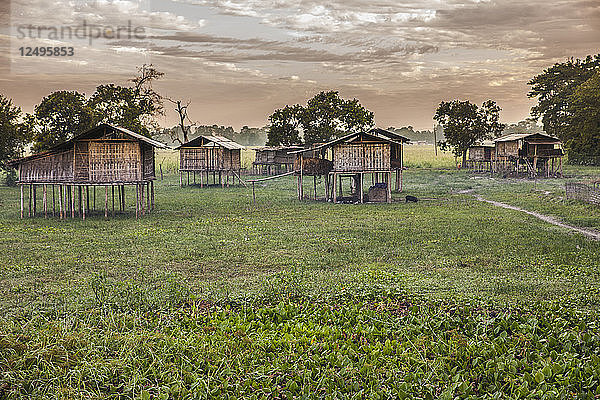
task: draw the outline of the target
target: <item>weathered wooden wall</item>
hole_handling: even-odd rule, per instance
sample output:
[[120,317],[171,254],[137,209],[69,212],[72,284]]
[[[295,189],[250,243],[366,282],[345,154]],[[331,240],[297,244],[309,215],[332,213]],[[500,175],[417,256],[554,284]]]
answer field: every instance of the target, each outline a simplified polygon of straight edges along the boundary
[[390,158],[390,145],[386,143],[380,144],[369,143],[351,144],[344,143],[335,145],[333,149],[333,171],[347,172],[372,171],[387,171],[391,169]]
[[73,169],[74,165],[73,158],[73,149],[26,161],[20,164],[19,173],[19,181],[23,183],[38,182],[64,182],[73,180]]
[[241,166],[241,151],[238,149],[231,150],[220,147],[205,148],[180,148],[180,171],[223,171],[240,170]]
[[496,151],[498,156],[502,156],[506,157],[510,156],[519,157],[519,145],[517,141],[509,141],[507,142],[496,142]]

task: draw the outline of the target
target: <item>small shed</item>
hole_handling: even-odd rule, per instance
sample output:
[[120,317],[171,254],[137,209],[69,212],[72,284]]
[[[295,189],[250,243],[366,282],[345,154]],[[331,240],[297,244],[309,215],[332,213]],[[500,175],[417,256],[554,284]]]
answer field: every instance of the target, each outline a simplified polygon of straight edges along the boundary
[[187,173],[187,184],[190,185],[190,173],[193,173],[193,183],[196,184],[196,174],[199,174],[201,187],[209,183],[210,174],[212,173],[213,179],[213,184],[217,185],[217,175],[218,177],[218,184],[222,186],[229,186],[230,176],[233,183],[236,176],[241,183],[240,173],[241,167],[241,151],[245,147],[225,137],[219,136],[200,136],[178,147],[180,159],[180,185],[183,186],[183,174]]
[[[325,196],[328,201],[354,201],[363,203],[365,199],[363,186],[365,175],[371,175],[371,185],[367,200],[372,201],[381,200],[381,190],[385,191],[383,198],[386,202],[391,202],[392,173],[396,172],[396,191],[402,191],[403,147],[410,139],[377,127],[368,131],[354,133],[311,148],[292,152],[296,157],[295,170],[298,176],[298,198],[303,199],[303,176],[325,176]],[[344,197],[343,178],[350,178],[350,197]]]
[[289,154],[289,152],[303,149],[303,146],[273,146],[269,147],[263,147],[255,150],[255,160],[253,163],[254,174],[265,174],[269,175],[273,174],[286,173],[293,170],[295,158],[294,154]]
[[564,155],[562,143],[558,138],[542,133],[517,133],[503,136],[494,140],[495,145],[494,160],[494,172],[524,173],[534,176],[540,175],[548,177],[553,176],[562,176],[562,159]]
[[494,158],[494,152],[495,146],[493,141],[484,141],[474,145],[469,148],[467,164],[466,167],[475,171],[482,172],[487,171],[491,171],[492,167],[492,162]]
[[[155,148],[167,148],[166,145],[124,128],[107,124],[102,124],[79,135],[44,152],[15,160],[11,164],[18,169],[18,181],[21,191],[21,218],[24,214],[24,187],[29,185],[29,216],[35,216],[37,212],[37,188],[41,186],[43,215],[47,217],[49,212],[48,191],[50,186],[52,197],[52,214],[56,214],[56,208],[58,204],[60,218],[74,217],[78,215],[85,219],[87,214],[96,208],[96,186],[105,187],[104,212],[108,218],[109,198],[109,187],[111,192],[113,216],[115,212],[115,189],[117,189],[118,206],[121,211],[125,211],[125,185],[136,186],[136,216],[154,209]],[[90,202],[90,188],[93,196]],[[57,186],[59,193],[54,193]]]

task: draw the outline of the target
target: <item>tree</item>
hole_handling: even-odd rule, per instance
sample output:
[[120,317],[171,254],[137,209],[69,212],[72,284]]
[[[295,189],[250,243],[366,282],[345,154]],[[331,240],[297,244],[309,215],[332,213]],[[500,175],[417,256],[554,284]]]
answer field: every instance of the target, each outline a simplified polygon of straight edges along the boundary
[[7,164],[11,160],[18,157],[22,154],[24,145],[26,141],[25,132],[22,128],[19,122],[21,114],[21,109],[13,105],[12,101],[0,94],[0,170],[8,171],[10,169]]
[[356,132],[366,130],[373,126],[374,114],[362,106],[357,99],[349,100],[342,99],[337,91],[330,91],[326,92],[321,92],[309,100],[305,109],[301,117],[301,121],[305,143],[325,142],[352,132]]
[[600,54],[593,56],[587,56],[585,60],[568,60],[562,63],[558,63],[536,76],[527,83],[532,87],[527,96],[531,98],[538,97],[538,104],[532,108],[532,115],[537,118],[541,117],[545,132],[554,135],[565,141],[570,136],[569,131],[573,124],[571,102],[574,94],[578,87],[592,77],[600,68]]
[[163,113],[162,97],[152,89],[152,82],[162,77],[163,73],[158,71],[150,64],[138,68],[139,75],[129,80],[134,83],[134,87],[126,87],[113,84],[100,85],[96,88],[96,92],[91,96],[88,103],[93,113],[93,118],[94,125],[105,122],[117,125],[140,133],[149,137],[151,130],[159,129],[154,117]]
[[[178,127],[179,127],[183,137],[183,142],[179,137],[177,129],[172,130],[172,135],[171,139],[175,142],[176,141],[181,144],[189,142],[189,136],[190,130],[192,126],[196,125],[196,123],[192,122],[188,116],[188,108],[190,104],[189,100],[184,106],[181,100],[173,100],[169,98],[166,98],[167,100],[175,105],[175,110],[177,113],[179,118],[179,122]],[[186,125],[186,122],[189,122],[189,125]]]
[[281,109],[277,109],[269,118],[270,123],[268,127],[267,142],[267,146],[274,146],[283,145],[287,146],[301,143],[299,128],[301,124],[301,119],[303,111],[303,107],[299,105],[294,105],[292,106],[286,106]]
[[270,123],[269,128],[268,145],[287,144],[300,144],[300,127],[302,130],[304,141],[308,144],[319,142],[326,142],[349,133],[367,130],[373,126],[374,114],[362,106],[357,99],[347,100],[342,99],[337,91],[322,91],[309,100],[305,108],[299,105],[289,106],[277,110],[269,117]]
[[596,156],[600,155],[600,69],[592,77],[582,84],[578,86],[569,99],[569,111],[568,128],[564,133],[564,139],[568,147],[579,155],[592,156]]
[[44,98],[34,109],[34,114],[26,116],[26,124],[33,134],[33,149],[35,152],[46,150],[75,136],[90,128],[92,120],[91,111],[86,103],[86,99],[84,94],[74,91],[58,91],[52,93]]
[[442,147],[447,146],[453,148],[453,152],[457,157],[462,156],[462,165],[466,165],[466,158],[468,149],[476,143],[483,140],[492,138],[501,134],[505,124],[499,123],[499,113],[501,109],[494,101],[490,100],[483,103],[481,107],[467,101],[454,100],[450,102],[441,102],[433,119],[443,126],[446,141],[442,143]]

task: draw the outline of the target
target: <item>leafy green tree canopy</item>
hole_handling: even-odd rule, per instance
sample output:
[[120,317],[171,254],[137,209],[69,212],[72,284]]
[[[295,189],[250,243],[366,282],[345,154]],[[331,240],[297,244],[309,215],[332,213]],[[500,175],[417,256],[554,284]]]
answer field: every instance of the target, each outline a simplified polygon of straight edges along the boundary
[[44,151],[81,133],[90,128],[92,121],[92,114],[84,94],[73,91],[58,91],[52,93],[44,98],[34,109],[34,115],[26,117],[26,124],[33,133],[33,151]]
[[[583,122],[590,119],[586,113],[593,110],[589,109],[578,107],[576,120],[574,113],[577,109],[572,106],[576,97],[575,93],[579,87],[593,77],[600,69],[600,54],[593,56],[587,56],[584,60],[576,59],[570,59],[565,62],[556,64],[535,77],[527,83],[532,87],[527,97],[538,99],[538,104],[532,108],[532,115],[536,118],[541,118],[546,132],[556,136],[567,143],[572,148],[587,153],[594,152],[600,155],[600,150],[597,146],[595,149],[583,146],[593,143],[582,137],[579,144],[579,134],[576,130],[584,126],[591,127]],[[580,132],[584,136],[593,135],[593,132]]]
[[305,107],[299,105],[289,106],[277,110],[269,117],[270,123],[269,128],[268,145],[291,144],[297,144],[301,142],[300,135],[301,128],[305,143],[325,142],[352,132],[362,131],[373,127],[374,114],[361,105],[357,99],[348,100],[342,99],[337,91],[323,91],[311,98]]
[[591,156],[596,156],[600,155],[600,69],[589,79],[578,87],[570,97],[569,118],[569,129],[566,129],[563,136],[568,148],[580,155]]
[[0,170],[8,170],[7,162],[18,157],[22,154],[25,141],[24,130],[22,129],[19,121],[21,114],[21,109],[13,105],[12,101],[0,94]]
[[453,100],[449,102],[441,102],[436,111],[434,118],[439,124],[443,126],[446,141],[441,143],[442,147],[448,146],[453,149],[454,154],[458,157],[462,157],[462,165],[466,165],[466,158],[468,149],[479,141],[499,136],[504,128],[504,124],[499,123],[499,113],[501,109],[494,101],[490,100],[485,101],[480,107],[468,101]]
[[270,123],[268,127],[267,146],[273,146],[282,145],[287,146],[297,144],[301,142],[299,129],[301,124],[300,120],[304,111],[303,107],[299,105],[294,105],[292,106],[286,106],[281,109],[277,109],[269,118]]

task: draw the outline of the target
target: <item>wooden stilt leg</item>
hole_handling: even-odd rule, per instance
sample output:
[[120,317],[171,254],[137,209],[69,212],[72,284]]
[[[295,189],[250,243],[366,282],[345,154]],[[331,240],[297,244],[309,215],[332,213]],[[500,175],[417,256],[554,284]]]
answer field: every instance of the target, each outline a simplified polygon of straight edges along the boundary
[[193,174],[193,184],[196,185],[196,171],[194,171]]
[[86,198],[85,203],[86,203],[85,210],[86,208],[88,212],[90,207],[89,192],[89,186],[86,186],[85,189],[85,196]]
[[392,175],[391,171],[386,174],[387,176],[387,185],[388,203],[390,203],[392,202],[391,179]]
[[56,185],[52,184],[52,216],[55,217],[55,186]]
[[360,202],[361,204],[364,203],[364,198],[363,179],[364,175],[365,174],[361,173],[359,175],[359,184],[360,198]]
[[[151,181],[151,208],[153,212],[155,208],[155,202],[154,185],[154,181]],[[201,174],[200,174],[201,176],[203,175]]]
[[33,185],[33,216],[35,217],[37,213],[37,186],[35,185]]
[[[84,201],[80,200],[81,203],[82,201],[82,215],[81,213],[82,220],[84,220],[85,222],[87,211],[87,209],[89,205],[88,194],[88,188],[86,185],[83,190],[83,191],[85,194],[85,199]],[[80,194],[80,198],[82,194],[82,192],[81,191]]]
[[316,190],[317,184],[317,179],[316,174],[314,177],[313,175],[313,179],[314,195],[314,200],[317,200],[317,188]]
[[202,171],[200,173],[200,186],[202,189],[204,185],[203,184],[204,178],[203,180],[203,175],[204,175]]
[[136,194],[136,219],[139,218],[139,184],[136,184],[135,190]]
[[47,187],[44,183],[43,188],[43,204],[44,214],[44,218],[46,218],[48,217],[47,212],[48,209],[47,204]]
[[188,170],[187,175],[187,184],[189,187],[190,183],[190,174]]
[[108,187],[109,186],[105,185],[105,207],[104,211],[105,219],[109,218],[108,217]]
[[75,186],[70,186],[71,194],[71,218],[75,218],[75,199],[76,193]]
[[183,187],[183,184],[182,173],[183,172],[179,171],[179,175],[180,187]]
[[111,185],[111,189],[112,205],[112,216],[114,219],[115,215],[115,198],[114,185]]
[[63,185],[59,185],[59,212],[61,221],[64,217],[63,210],[63,203],[64,205],[63,198]]
[[124,212],[126,208],[126,196],[125,185],[122,185],[122,211]]
[[24,191],[22,183],[20,186],[20,218],[23,219],[24,217]]
[[150,203],[150,182],[146,183],[146,207],[149,214],[151,208]]
[[32,198],[33,188],[31,184],[29,186],[29,205],[28,216],[31,217],[32,215]]
[[96,210],[96,186],[93,186],[93,210]]

